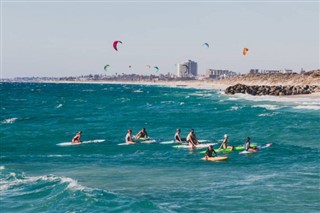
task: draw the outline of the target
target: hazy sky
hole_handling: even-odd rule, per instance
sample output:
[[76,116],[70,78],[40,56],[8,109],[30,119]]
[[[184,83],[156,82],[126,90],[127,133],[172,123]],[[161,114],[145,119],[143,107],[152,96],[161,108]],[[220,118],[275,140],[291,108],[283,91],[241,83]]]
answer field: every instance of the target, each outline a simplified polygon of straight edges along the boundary
[[[28,1],[2,0],[1,5],[1,72],[2,78],[29,76],[74,76],[90,74],[105,74],[104,65],[110,64],[108,74],[121,73],[129,73],[146,74],[155,73],[154,66],[158,66],[161,70],[157,73],[176,73],[176,64],[189,59],[198,62],[198,74],[204,74],[206,68],[227,69],[237,72],[246,73],[252,68],[267,69],[292,69],[299,72],[301,68],[308,70],[319,68],[319,1],[299,2],[274,2],[240,1],[192,2],[180,1],[171,2],[115,1],[52,1],[48,0]],[[111,47],[114,40],[121,40],[118,53]],[[242,50],[246,46],[249,50],[248,55],[242,56]],[[210,48],[201,45],[205,42],[209,43]],[[151,69],[147,70],[145,65],[151,65]]]

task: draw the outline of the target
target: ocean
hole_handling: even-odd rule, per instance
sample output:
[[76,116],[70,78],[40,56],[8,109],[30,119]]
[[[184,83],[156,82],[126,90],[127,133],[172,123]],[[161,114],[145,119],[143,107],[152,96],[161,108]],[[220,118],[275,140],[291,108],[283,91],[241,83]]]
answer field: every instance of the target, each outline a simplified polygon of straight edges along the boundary
[[[245,96],[228,96],[214,90],[210,90],[139,85],[105,84],[5,83],[0,83],[1,108],[0,123],[0,204],[1,212],[196,212],[320,212],[320,166],[319,162],[320,114],[320,105],[319,100],[281,102],[279,99],[262,99]],[[172,140],[177,127],[181,129],[181,134],[184,138],[192,127],[200,140],[219,141],[225,133],[229,135],[229,145],[243,145],[248,135],[252,142],[261,145],[268,143],[274,144],[256,153],[243,155],[236,151],[219,155],[228,157],[228,161],[210,162],[201,160],[203,149],[179,149],[170,144],[160,144],[159,142]],[[136,134],[144,126],[150,135],[157,143],[120,146],[129,128]],[[82,131],[82,141],[104,139],[104,142],[83,144],[75,146],[60,146],[56,144],[70,141],[78,131]]]

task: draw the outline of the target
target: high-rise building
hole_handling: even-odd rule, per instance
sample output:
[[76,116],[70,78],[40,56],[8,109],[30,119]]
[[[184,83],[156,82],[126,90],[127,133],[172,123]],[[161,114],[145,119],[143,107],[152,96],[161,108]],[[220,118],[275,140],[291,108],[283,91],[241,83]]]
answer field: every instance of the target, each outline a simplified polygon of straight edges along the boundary
[[197,63],[191,60],[188,60],[188,61],[178,64],[177,65],[177,77],[181,78],[186,77],[193,77],[197,76]]

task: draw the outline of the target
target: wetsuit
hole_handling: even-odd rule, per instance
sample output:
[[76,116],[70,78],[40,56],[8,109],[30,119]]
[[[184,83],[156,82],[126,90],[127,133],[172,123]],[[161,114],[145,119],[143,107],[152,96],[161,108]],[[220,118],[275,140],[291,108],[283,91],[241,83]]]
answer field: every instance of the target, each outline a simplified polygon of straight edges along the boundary
[[216,156],[216,152],[212,149],[212,150],[207,149],[206,154],[206,156],[211,157],[213,157],[212,153],[213,155],[213,152]]

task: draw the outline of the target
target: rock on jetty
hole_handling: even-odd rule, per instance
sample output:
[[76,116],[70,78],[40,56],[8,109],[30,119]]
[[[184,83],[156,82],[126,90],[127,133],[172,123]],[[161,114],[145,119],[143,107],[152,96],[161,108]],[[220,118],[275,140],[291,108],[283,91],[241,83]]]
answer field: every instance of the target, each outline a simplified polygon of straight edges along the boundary
[[281,86],[283,85],[275,86],[269,86],[265,85],[257,86],[258,85],[250,86],[242,84],[237,84],[233,86],[229,86],[225,91],[226,94],[232,94],[239,93],[255,95],[261,96],[262,95],[266,95],[279,96],[290,95],[309,94],[320,91],[320,87],[316,85],[295,86]]

